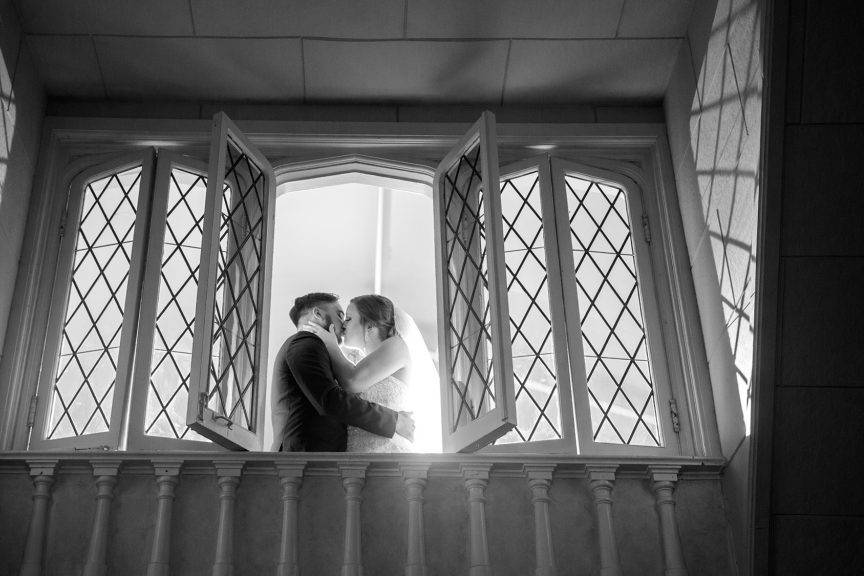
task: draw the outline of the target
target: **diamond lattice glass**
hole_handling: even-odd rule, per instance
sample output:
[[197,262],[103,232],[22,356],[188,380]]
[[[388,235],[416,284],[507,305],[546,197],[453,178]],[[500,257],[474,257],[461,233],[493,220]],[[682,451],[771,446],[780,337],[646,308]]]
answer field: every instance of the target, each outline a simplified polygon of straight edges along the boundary
[[262,258],[266,187],[264,173],[249,156],[241,152],[229,138],[226,147],[226,173],[222,197],[217,258],[216,291],[212,338],[210,374],[208,386],[208,406],[216,413],[249,430],[255,430],[256,416],[256,353],[259,345],[260,325]]
[[73,266],[52,395],[52,406],[46,439],[55,439],[108,431],[114,398],[115,382],[131,258],[141,174],[140,166],[89,182],[84,188],[82,210],[76,237]]
[[477,418],[495,408],[494,372],[492,362],[491,316],[489,295],[485,216],[480,161],[480,148],[478,143],[463,154],[459,159],[443,176],[444,246],[447,265],[448,358],[454,402],[450,408],[453,414],[453,430]]
[[514,376],[516,387],[516,405],[518,426],[498,440],[499,444],[505,443],[560,439],[562,434],[553,342],[543,227],[539,173],[535,171],[502,181],[501,189],[501,205],[504,234],[504,245]]
[[176,168],[171,171],[168,194],[156,317],[145,420],[145,434],[162,437],[204,440],[185,425],[187,408],[202,236],[202,221],[204,216],[206,195],[206,179],[200,175]]
[[565,180],[586,370],[594,439],[599,442],[634,445],[659,446],[660,442],[653,384],[639,290],[626,193],[620,188],[592,181],[573,175],[566,175]]

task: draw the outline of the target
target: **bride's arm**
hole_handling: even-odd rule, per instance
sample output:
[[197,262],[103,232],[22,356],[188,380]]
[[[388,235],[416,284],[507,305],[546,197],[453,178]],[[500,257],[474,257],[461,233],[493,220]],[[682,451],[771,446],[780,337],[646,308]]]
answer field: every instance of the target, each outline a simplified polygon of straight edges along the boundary
[[407,346],[400,336],[394,336],[386,339],[381,345],[355,365],[344,354],[339,346],[334,334],[319,327],[313,325],[305,328],[319,336],[325,343],[330,356],[335,376],[340,385],[347,391],[353,393],[358,393],[362,392],[372,385],[391,375],[408,364],[409,358],[409,351]]

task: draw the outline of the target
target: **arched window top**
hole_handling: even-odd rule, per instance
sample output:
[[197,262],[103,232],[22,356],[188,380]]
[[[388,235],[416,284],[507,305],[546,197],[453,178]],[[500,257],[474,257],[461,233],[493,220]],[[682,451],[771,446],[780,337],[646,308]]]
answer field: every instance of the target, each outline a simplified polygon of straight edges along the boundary
[[345,155],[320,159],[276,165],[275,172],[278,195],[293,191],[347,183],[365,184],[419,193],[430,198],[434,170],[426,166],[363,155]]

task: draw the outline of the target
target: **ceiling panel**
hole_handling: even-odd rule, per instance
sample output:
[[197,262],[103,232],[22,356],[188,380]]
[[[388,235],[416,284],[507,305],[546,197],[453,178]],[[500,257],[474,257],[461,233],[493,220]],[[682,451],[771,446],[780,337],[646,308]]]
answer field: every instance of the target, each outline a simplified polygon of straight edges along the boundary
[[504,104],[534,103],[543,104],[559,104],[592,101],[620,101],[657,100],[664,95],[679,44],[683,40],[597,40],[545,41],[513,40],[504,97]]
[[628,0],[624,7],[618,35],[622,37],[685,37],[692,10],[694,0],[652,0],[648,2],[641,0]]
[[307,98],[311,100],[332,101],[386,102],[412,103],[416,102],[495,103],[500,101],[507,51],[507,41],[469,41],[447,42],[404,41],[358,42],[336,41],[305,41],[304,51],[306,64]]
[[102,37],[95,40],[109,98],[141,98],[266,100],[292,101],[302,99],[302,71],[299,40],[287,39],[204,39],[192,38],[170,39]]
[[27,44],[32,54],[40,78],[48,94],[87,98],[106,97],[93,43],[91,37],[51,36],[32,36],[27,38]]
[[198,35],[241,36],[287,36],[365,38],[401,38],[403,34],[404,8],[403,0],[283,0],[257,0],[253,2],[239,2],[235,0],[190,0]]
[[557,38],[614,37],[624,0],[572,0],[565,2],[558,0],[535,0],[531,2],[519,0],[407,0],[407,37],[470,38]]
[[179,0],[39,0],[17,2],[25,32],[32,34],[113,34],[158,36],[163,35],[193,35],[192,24],[188,2]]

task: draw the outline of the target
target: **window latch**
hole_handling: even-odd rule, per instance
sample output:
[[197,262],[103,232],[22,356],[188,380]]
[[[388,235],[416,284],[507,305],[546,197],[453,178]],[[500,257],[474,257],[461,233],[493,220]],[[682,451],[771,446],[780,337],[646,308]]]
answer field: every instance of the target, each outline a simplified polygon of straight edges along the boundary
[[214,421],[224,425],[230,430],[231,430],[234,423],[231,419],[225,416],[221,415],[214,414],[212,418]]

